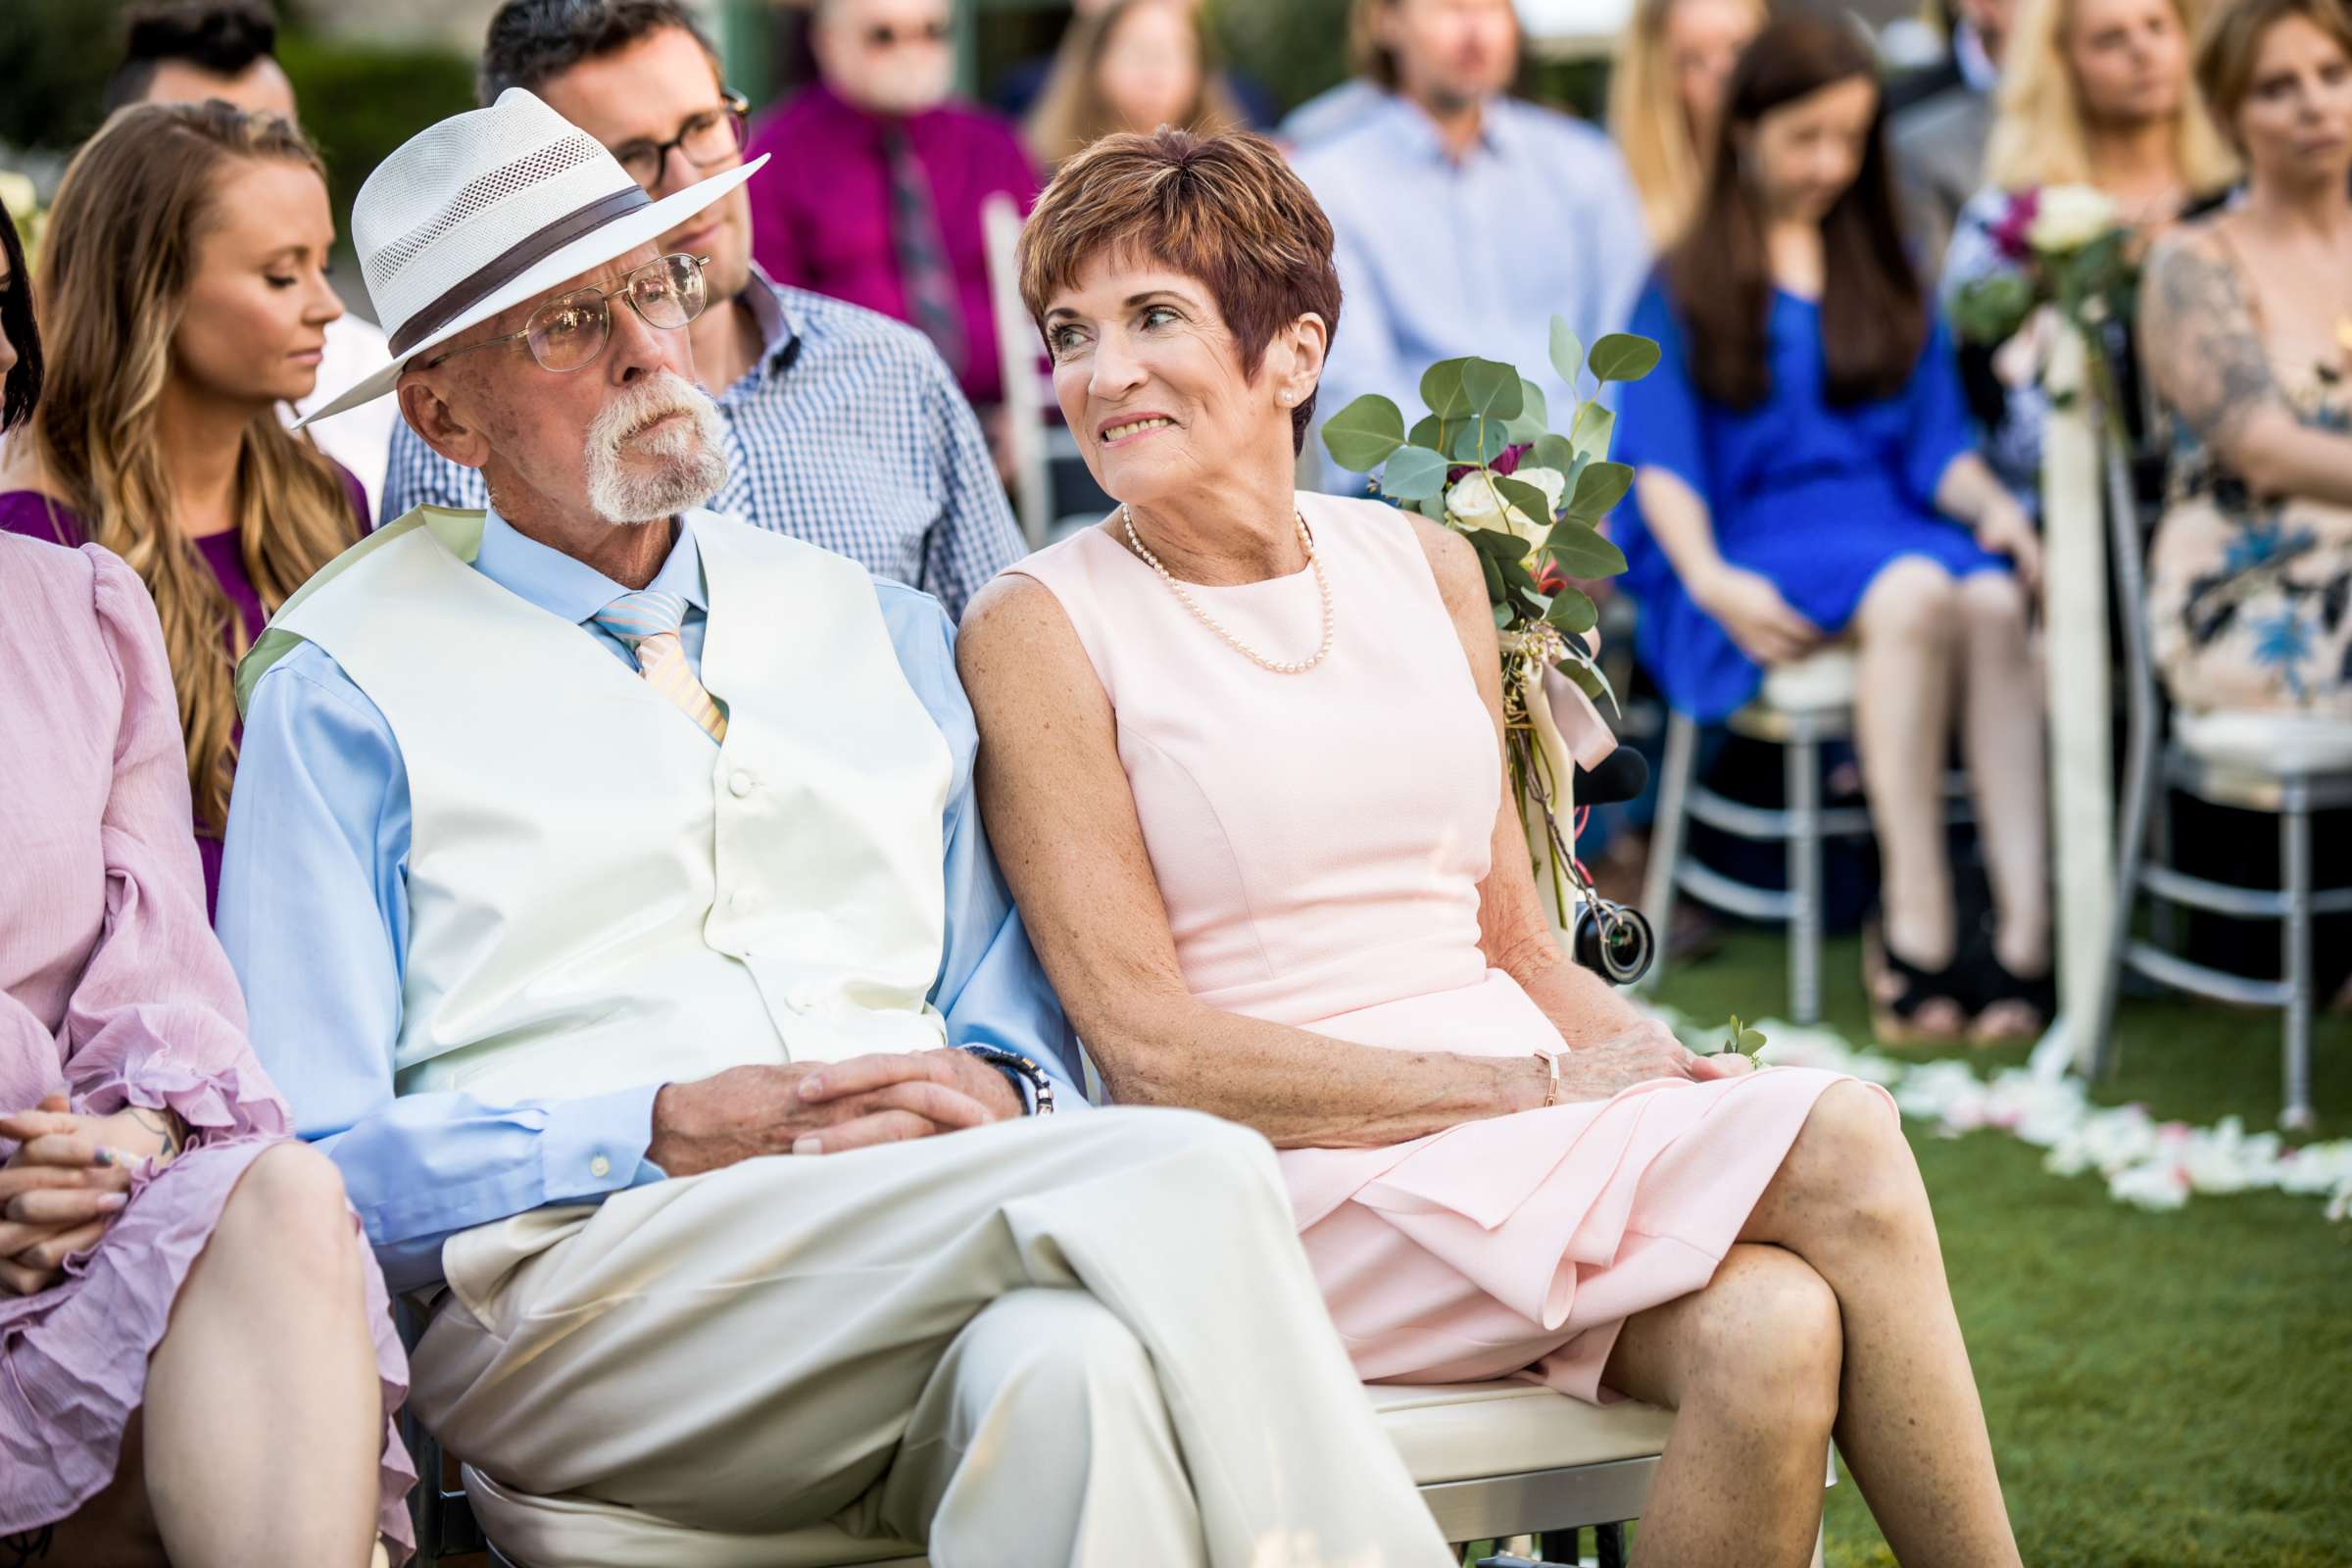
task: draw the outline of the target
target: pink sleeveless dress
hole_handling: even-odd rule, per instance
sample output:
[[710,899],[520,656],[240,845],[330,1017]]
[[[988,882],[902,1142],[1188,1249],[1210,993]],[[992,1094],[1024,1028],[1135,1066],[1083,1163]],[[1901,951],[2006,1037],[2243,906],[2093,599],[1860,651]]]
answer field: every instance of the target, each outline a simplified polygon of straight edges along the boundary
[[[1061,602],[1115,710],[1119,749],[1189,989],[1207,1004],[1372,1047],[1513,1055],[1561,1046],[1555,1026],[1479,948],[1479,897],[1503,784],[1498,743],[1421,546],[1403,514],[1378,503],[1300,493],[1331,584],[1337,628],[1331,656],[1305,675],[1276,675],[1244,659],[1195,618],[1147,565],[1095,527],[1009,567],[1041,582]],[[1661,1079],[1595,1101],[1476,1121],[1383,1149],[1284,1151],[1280,1156],[1305,1249],[1361,1376],[1373,1381],[1443,1383],[1524,1374],[1592,1402],[1613,1398],[1599,1381],[1623,1319],[1705,1285],[1835,1073],[1788,1068],[1713,1083]],[[1307,657],[1317,639],[1318,602],[1311,572],[1241,586],[1191,587],[1205,610],[1249,646],[1276,661]]]

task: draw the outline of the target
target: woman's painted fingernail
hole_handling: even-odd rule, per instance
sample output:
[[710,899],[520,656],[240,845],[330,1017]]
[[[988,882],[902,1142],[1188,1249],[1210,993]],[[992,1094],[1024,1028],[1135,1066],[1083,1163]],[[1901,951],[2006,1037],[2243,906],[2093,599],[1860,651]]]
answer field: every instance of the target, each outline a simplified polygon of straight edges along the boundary
[[101,1146],[96,1149],[91,1163],[101,1167],[110,1167],[120,1162],[118,1152],[109,1147]]

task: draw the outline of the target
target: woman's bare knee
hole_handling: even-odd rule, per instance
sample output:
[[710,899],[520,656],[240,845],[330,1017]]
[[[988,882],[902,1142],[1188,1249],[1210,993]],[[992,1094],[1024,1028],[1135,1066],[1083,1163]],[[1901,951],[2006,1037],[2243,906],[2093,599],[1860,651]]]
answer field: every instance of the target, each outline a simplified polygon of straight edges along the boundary
[[1765,1419],[1788,1423],[1792,1430],[1827,1432],[1836,1418],[1843,1357],[1841,1313],[1835,1293],[1821,1275],[1795,1254],[1776,1247],[1736,1245],[1691,1305],[1682,1391],[1682,1404],[1756,1411]]
[[1915,1160],[1895,1113],[1879,1090],[1850,1079],[1830,1086],[1815,1102],[1773,1184],[1785,1234],[1772,1238],[1794,1247],[1827,1233],[1845,1240],[1860,1241],[1929,1221],[1924,1191]]
[[349,1270],[356,1279],[360,1260],[359,1242],[339,1172],[329,1157],[305,1144],[290,1142],[272,1146],[249,1165],[225,1203],[214,1246],[253,1247],[290,1271],[311,1276],[320,1269]]
[[1923,557],[1904,557],[1889,564],[1879,572],[1865,592],[1855,618],[1865,642],[1877,636],[1918,639],[1949,639],[1957,623],[1957,584],[1939,564]]
[[1955,594],[1960,619],[1972,640],[1986,637],[2010,639],[2023,649],[2026,635],[2028,604],[2025,589],[2015,576],[2005,572],[1984,571],[1971,574],[1957,584]]

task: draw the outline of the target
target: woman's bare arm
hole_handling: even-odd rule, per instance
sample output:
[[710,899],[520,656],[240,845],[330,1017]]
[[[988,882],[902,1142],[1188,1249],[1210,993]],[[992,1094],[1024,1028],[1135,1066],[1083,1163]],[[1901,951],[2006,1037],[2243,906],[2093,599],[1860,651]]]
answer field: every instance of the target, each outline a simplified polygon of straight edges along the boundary
[[2165,237],[2153,250],[2141,284],[2138,332],[2143,361],[2163,400],[2214,450],[2225,466],[2260,495],[2304,497],[2336,505],[2352,505],[2352,439],[2298,421],[2275,378],[2243,280],[2211,237],[2191,230]]
[[[1209,1007],[1188,992],[1117,747],[1114,714],[1081,644],[1053,593],[1032,579],[1009,575],[990,584],[968,607],[958,641],[958,667],[980,722],[979,797],[994,847],[1048,974],[1117,1102],[1200,1108],[1253,1127],[1281,1147],[1374,1147],[1542,1104],[1548,1075],[1533,1058],[1365,1047]],[[1672,1072],[1666,1051],[1650,1047],[1638,1069],[1629,1051],[1563,1066],[1563,1092],[1590,1099],[1615,1092],[1606,1068],[1652,1078]]]

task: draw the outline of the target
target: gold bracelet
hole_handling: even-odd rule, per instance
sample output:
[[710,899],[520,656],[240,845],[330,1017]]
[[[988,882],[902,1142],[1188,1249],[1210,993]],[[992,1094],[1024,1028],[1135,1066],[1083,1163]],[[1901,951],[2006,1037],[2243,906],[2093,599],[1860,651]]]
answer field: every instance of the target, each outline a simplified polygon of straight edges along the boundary
[[1545,1066],[1548,1072],[1548,1081],[1543,1108],[1547,1108],[1557,1104],[1560,1080],[1558,1060],[1563,1052],[1546,1051],[1539,1049],[1532,1053],[1535,1058]]

